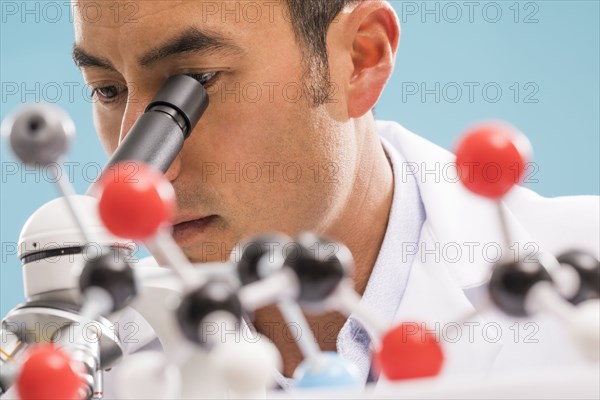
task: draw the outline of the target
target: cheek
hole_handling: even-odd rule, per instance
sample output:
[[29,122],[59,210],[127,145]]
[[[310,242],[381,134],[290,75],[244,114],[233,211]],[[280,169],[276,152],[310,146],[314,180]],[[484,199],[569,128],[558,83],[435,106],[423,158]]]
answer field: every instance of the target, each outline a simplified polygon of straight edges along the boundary
[[[323,120],[326,116],[300,104],[283,103],[277,104],[222,104],[211,113],[207,113],[199,128],[189,140],[184,151],[184,165],[187,185],[204,186],[206,190],[217,194],[231,224],[243,233],[276,230],[294,234],[306,229],[319,229],[319,225],[329,220],[330,214],[336,213],[340,202],[343,169],[340,164],[339,134],[334,135],[338,140],[327,137],[327,132],[335,132],[329,122]],[[213,175],[207,176],[207,166],[216,171]]]
[[275,99],[272,101],[263,101],[255,103],[245,102],[224,102],[212,101],[213,108],[200,123],[196,131],[188,141],[185,158],[196,160],[203,159],[209,162],[224,163],[230,170],[239,167],[243,172],[246,168],[249,176],[256,168],[256,164],[263,166],[264,181],[268,178],[270,165],[300,164],[305,172],[312,164],[322,161],[327,155],[324,149],[318,147],[317,141],[310,109],[304,107],[299,103],[295,104]]

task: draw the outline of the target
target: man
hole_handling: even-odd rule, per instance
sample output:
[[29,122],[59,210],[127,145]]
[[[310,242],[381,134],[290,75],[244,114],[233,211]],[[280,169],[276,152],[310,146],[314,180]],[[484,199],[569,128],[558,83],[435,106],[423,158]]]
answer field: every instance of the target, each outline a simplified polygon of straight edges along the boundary
[[[250,2],[198,0],[94,3],[97,18],[89,18],[90,2],[74,2],[75,32],[74,60],[94,93],[93,117],[105,151],[112,154],[168,76],[188,73],[202,82],[210,94],[210,106],[166,175],[176,190],[178,207],[174,237],[192,262],[225,260],[238,241],[259,233],[277,231],[293,236],[307,229],[347,244],[355,258],[354,284],[366,304],[376,308],[389,324],[409,318],[431,322],[452,321],[473,312],[477,291],[485,282],[490,267],[478,248],[476,257],[467,261],[467,254],[453,261],[428,259],[427,246],[457,243],[467,252],[464,243],[499,243],[500,229],[493,206],[470,195],[455,182],[428,182],[402,168],[407,163],[450,163],[453,156],[393,123],[376,122],[372,111],[393,71],[401,31],[394,11],[386,1],[296,0]],[[510,221],[517,232],[522,227],[552,254],[575,245],[598,254],[598,198],[545,200],[519,188],[508,199]],[[359,366],[366,381],[370,368],[368,351],[370,339],[356,320],[332,313],[319,317],[309,316],[309,322],[323,350],[336,350]],[[284,336],[282,318],[274,308],[267,308],[256,314],[255,327],[269,336],[284,356],[284,375],[289,377],[302,359],[298,346]],[[498,353],[497,345],[491,350],[480,351],[480,363],[458,357],[457,372],[489,367]]]

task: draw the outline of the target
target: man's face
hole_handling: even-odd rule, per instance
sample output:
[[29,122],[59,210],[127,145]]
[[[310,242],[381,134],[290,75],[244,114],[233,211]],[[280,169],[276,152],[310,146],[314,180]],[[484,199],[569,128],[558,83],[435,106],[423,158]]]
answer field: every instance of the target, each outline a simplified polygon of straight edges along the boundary
[[345,83],[339,79],[335,62],[342,50],[334,33],[328,39],[331,67],[332,101],[316,107],[311,102],[311,94],[304,90],[302,51],[296,40],[283,3],[268,2],[202,1],[152,1],[138,2],[93,2],[79,1],[75,6],[75,44],[86,56],[86,62],[81,67],[86,83],[97,89],[93,106],[95,126],[106,151],[112,154],[167,77],[178,74],[195,74],[209,79],[208,71],[218,73],[206,85],[211,98],[209,107],[185,144],[181,153],[167,174],[176,191],[178,210],[176,223],[205,219],[176,225],[174,235],[178,243],[192,261],[201,262],[225,259],[240,240],[258,233],[278,231],[294,235],[306,229],[324,233],[340,214],[348,197],[356,169],[356,138],[349,126],[344,98]]

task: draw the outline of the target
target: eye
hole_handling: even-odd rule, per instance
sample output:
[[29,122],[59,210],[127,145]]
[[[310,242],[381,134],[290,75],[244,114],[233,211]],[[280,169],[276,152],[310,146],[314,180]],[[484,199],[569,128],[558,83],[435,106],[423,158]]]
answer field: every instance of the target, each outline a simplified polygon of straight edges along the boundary
[[195,73],[190,73],[184,74],[196,80],[206,88],[211,86],[219,75],[219,72],[213,71],[209,72]]
[[119,98],[127,91],[127,86],[120,84],[114,84],[110,85],[93,87],[92,85],[92,90],[91,94],[92,98],[96,98],[102,103],[106,104],[115,102]]

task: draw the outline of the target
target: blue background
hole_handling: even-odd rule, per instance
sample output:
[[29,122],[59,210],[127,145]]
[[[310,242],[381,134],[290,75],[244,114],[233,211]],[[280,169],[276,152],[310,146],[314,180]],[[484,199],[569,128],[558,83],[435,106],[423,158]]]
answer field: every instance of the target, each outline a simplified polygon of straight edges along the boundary
[[[510,121],[528,135],[534,146],[537,169],[528,186],[544,195],[598,194],[600,184],[599,169],[599,128],[600,58],[599,5],[598,1],[478,2],[471,15],[463,2],[394,2],[401,21],[402,35],[395,73],[376,110],[377,118],[399,121],[408,128],[449,149],[464,128],[477,120],[494,117]],[[72,162],[105,164],[106,157],[94,132],[91,116],[91,106],[83,94],[83,80],[70,58],[73,36],[71,21],[63,1],[55,3],[61,5],[62,15],[58,16],[55,9],[43,8],[44,2],[3,2],[1,37],[1,77],[2,85],[1,118],[24,100],[35,101],[36,95],[42,100],[55,102],[70,113],[79,131],[69,158]],[[8,152],[6,142],[2,141],[0,153],[2,166],[0,217],[2,256],[0,271],[0,315],[5,315],[7,311],[23,299],[20,264],[8,247],[17,241],[21,227],[34,210],[57,195],[54,186],[44,180],[44,175],[9,175],[16,161]],[[72,179],[78,192],[83,192],[90,183],[79,166]],[[16,15],[7,14],[6,3],[16,4],[20,9]],[[470,99],[467,82],[477,85]],[[19,93],[11,94],[5,89],[13,89],[16,83]],[[24,14],[24,3],[34,14]],[[94,178],[96,172],[93,168],[86,171]],[[73,87],[75,95],[70,99],[69,87]],[[432,91],[422,97],[421,88]],[[416,88],[420,91],[415,94],[406,90]],[[503,93],[498,97],[495,91],[499,87]]]

